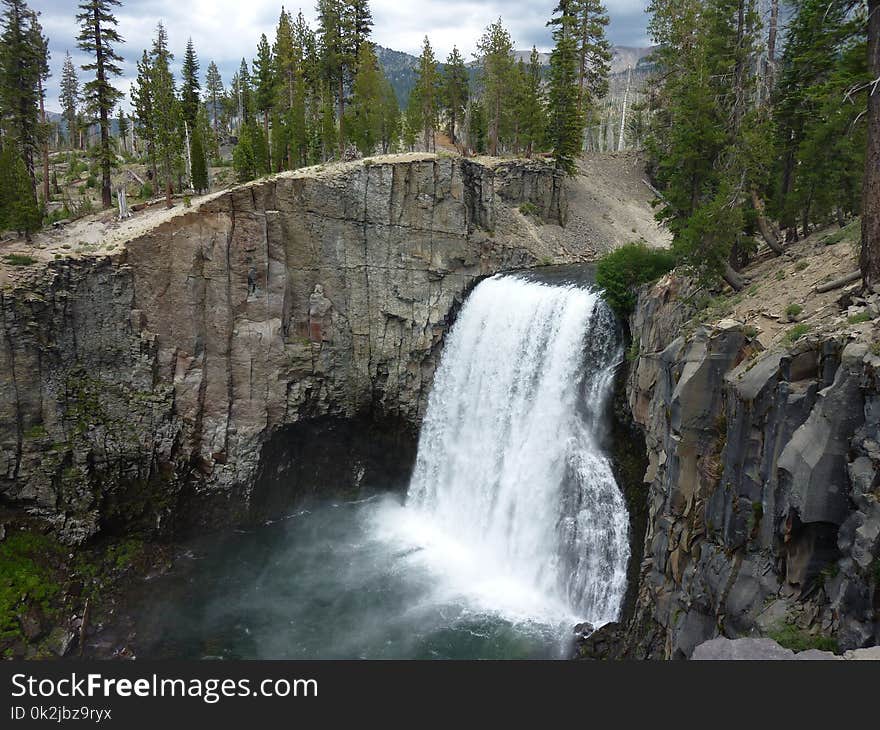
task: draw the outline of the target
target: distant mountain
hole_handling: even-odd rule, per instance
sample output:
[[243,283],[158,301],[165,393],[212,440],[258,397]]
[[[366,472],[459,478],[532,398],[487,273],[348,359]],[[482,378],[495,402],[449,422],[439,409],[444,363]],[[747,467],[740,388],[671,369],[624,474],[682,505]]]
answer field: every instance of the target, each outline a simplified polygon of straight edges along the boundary
[[614,46],[612,49],[613,54],[611,64],[611,73],[614,74],[624,72],[630,69],[635,69],[645,64],[646,59],[655,49],[655,47],[642,47]]
[[415,85],[419,58],[406,53],[382,47],[377,45],[375,50],[380,65],[386,77],[390,82],[403,109],[408,102],[409,97]]
[[[405,108],[416,81],[419,59],[413,55],[376,45],[376,54],[383,71],[394,89],[401,106]],[[626,72],[630,68],[634,69],[644,65],[646,57],[653,51],[653,47],[614,46],[611,67],[612,76]],[[518,50],[513,53],[517,61],[521,58],[527,62],[531,56],[531,50]],[[542,66],[549,66],[550,53],[540,53],[539,57]],[[476,61],[468,64],[472,76],[476,75]],[[444,64],[440,64],[441,71]]]

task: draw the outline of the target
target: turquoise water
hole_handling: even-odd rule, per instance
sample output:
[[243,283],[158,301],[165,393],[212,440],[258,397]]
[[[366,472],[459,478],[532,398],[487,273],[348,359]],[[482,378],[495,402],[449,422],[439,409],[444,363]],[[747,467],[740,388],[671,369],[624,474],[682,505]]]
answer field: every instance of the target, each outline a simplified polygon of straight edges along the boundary
[[576,618],[509,578],[492,573],[493,567],[424,524],[420,515],[404,508],[396,498],[379,496],[354,503],[324,503],[255,529],[226,533],[186,545],[171,572],[146,584],[136,607],[134,651],[139,658],[193,658],[328,659],[337,658],[504,659],[563,658]]

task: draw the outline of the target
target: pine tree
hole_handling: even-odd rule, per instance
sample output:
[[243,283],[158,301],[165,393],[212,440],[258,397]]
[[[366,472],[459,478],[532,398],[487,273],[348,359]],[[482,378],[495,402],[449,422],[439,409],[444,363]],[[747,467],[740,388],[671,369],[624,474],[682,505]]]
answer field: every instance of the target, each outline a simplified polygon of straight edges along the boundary
[[673,247],[679,259],[708,279],[722,275],[734,289],[741,289],[744,283],[736,271],[755,242],[745,231],[747,216],[751,216],[751,178],[761,166],[756,163],[764,154],[748,139],[758,78],[749,70],[755,57],[758,21],[753,0],[652,0],[650,30],[660,47],[656,57],[665,78],[658,92],[660,108],[653,120],[647,146],[655,170],[654,177],[664,196],[658,215],[673,231]]
[[234,106],[239,127],[250,121],[253,108],[253,98],[251,78],[245,59],[242,58],[239,70],[233,78],[232,87],[232,102]]
[[332,87],[326,84],[322,88],[320,111],[319,112],[320,124],[321,156],[322,160],[327,161],[332,157],[333,151],[338,145],[338,137],[334,114],[334,99]]
[[188,38],[182,68],[181,107],[183,118],[192,130],[195,126],[200,100],[199,64],[192,39]]
[[154,114],[153,67],[152,61],[148,53],[144,49],[141,60],[137,64],[137,78],[131,89],[131,96],[137,122],[137,127],[140,137],[145,141],[148,160],[149,160],[151,176],[154,183],[158,185],[158,168],[156,155],[157,139],[156,135],[157,121]]
[[527,156],[531,156],[535,149],[540,147],[543,143],[546,131],[546,112],[542,84],[542,74],[539,55],[537,49],[533,47],[529,64],[524,74],[520,97],[520,105],[517,111],[517,116],[520,120],[520,142],[525,150]]
[[118,111],[117,123],[119,136],[121,143],[121,148],[123,152],[128,152],[128,146],[129,124],[128,118],[121,107],[120,107]]
[[338,112],[337,117],[339,122],[338,143],[340,158],[343,154],[345,135],[344,126],[345,106],[346,102],[345,93],[346,77],[351,65],[349,50],[350,37],[347,31],[347,23],[345,15],[345,3],[341,0],[318,0],[318,34],[320,42],[321,72],[325,85],[335,93]]
[[290,14],[282,6],[272,51],[276,66],[277,88],[276,108],[286,111],[292,106],[297,72],[302,59],[295,43],[293,20]]
[[110,115],[122,94],[109,83],[111,78],[123,74],[119,64],[123,59],[114,49],[114,45],[124,41],[116,30],[117,20],[111,11],[122,4],[119,0],[83,0],[79,5],[80,12],[76,17],[80,25],[80,33],[77,39],[79,48],[95,59],[81,67],[85,71],[95,71],[95,78],[84,85],[84,97],[97,113],[100,130],[100,162],[102,173],[102,203],[105,208],[112,204],[111,187],[111,172],[113,161],[110,145]]
[[34,188],[36,183],[34,161],[40,145],[39,109],[40,93],[40,79],[45,67],[44,45],[35,38],[33,31],[34,13],[22,0],[3,0],[2,34],[0,34],[0,106],[4,113],[4,130],[14,144]]
[[164,182],[167,208],[173,207],[174,181],[182,165],[183,138],[180,132],[182,125],[181,105],[177,96],[174,79],[170,65],[173,57],[168,48],[168,40],[164,25],[160,22],[157,26],[157,31],[150,57],[150,86],[157,162]]
[[42,216],[36,198],[33,185],[23,158],[12,145],[6,144],[0,152],[0,229],[15,230],[29,242],[31,233],[41,228]]
[[203,133],[200,125],[195,122],[191,134],[191,158],[192,162],[191,173],[193,190],[197,193],[202,193],[208,189],[207,157],[202,135]]
[[443,72],[443,103],[448,113],[449,125],[449,135],[454,146],[457,140],[457,127],[463,122],[466,107],[469,100],[469,76],[463,58],[455,46],[447,59]]
[[572,0],[569,6],[575,18],[575,30],[578,48],[578,109],[583,114],[590,103],[602,98],[608,93],[608,77],[612,55],[610,45],[605,35],[605,29],[609,22],[607,11],[600,0]]
[[[846,0],[804,0],[797,8],[790,22],[773,100],[773,118],[776,135],[775,141],[781,162],[778,172],[778,185],[772,207],[783,226],[793,232],[799,220],[807,227],[810,218],[821,217],[826,211],[828,199],[821,200],[827,193],[842,192],[849,201],[837,199],[843,209],[852,208],[852,193],[826,177],[830,171],[839,169],[838,161],[847,160],[860,179],[862,172],[863,138],[856,140],[865,130],[861,125],[849,126],[863,111],[852,104],[841,104],[840,100],[848,97],[848,90],[867,80],[864,20],[851,15]],[[822,141],[822,137],[831,142],[829,147]],[[856,148],[858,157],[852,155]]]
[[391,83],[383,74],[381,81],[380,98],[379,102],[381,122],[380,140],[383,154],[396,151],[400,135],[400,109],[396,94]]
[[275,102],[276,86],[275,61],[266,36],[262,33],[257,50],[257,56],[253,64],[254,102],[255,110],[261,114],[263,119],[264,137],[267,151],[269,147],[269,125],[271,113]]
[[424,126],[422,120],[422,106],[420,89],[416,86],[411,92],[404,115],[402,134],[404,148],[410,151],[414,150],[419,135],[423,133]]
[[570,3],[566,0],[562,0],[554,12],[555,16],[551,21],[555,45],[550,58],[548,140],[553,149],[557,167],[571,175],[576,174],[584,123],[584,119],[578,108],[578,60],[576,35],[577,21]]
[[294,22],[293,28],[294,44],[301,56],[301,62],[298,70],[294,103],[291,112],[292,118],[290,122],[291,145],[298,166],[315,163],[322,159],[321,128],[322,91],[320,65],[316,36],[300,10]]
[[436,150],[436,132],[440,102],[441,80],[438,70],[438,66],[429,39],[425,35],[422,52],[419,61],[418,74],[414,92],[417,96],[420,105],[419,118],[421,122],[421,131],[426,151]]
[[67,128],[68,142],[69,147],[73,148],[76,135],[77,123],[77,110],[80,102],[79,83],[71,55],[67,51],[64,62],[60,82],[60,102],[62,110],[62,116]]
[[874,286],[880,283],[880,0],[868,0],[868,14],[867,35],[869,84],[867,91],[869,95],[867,119],[867,144],[863,196],[861,267],[865,286]]
[[208,66],[205,85],[206,95],[206,100],[213,130],[215,141],[219,138],[219,121],[221,106],[221,102],[225,95],[225,90],[221,75],[217,66],[212,60]]
[[236,172],[238,182],[246,182],[257,177],[258,173],[251,124],[245,124],[241,128],[237,143],[233,151],[233,166]]
[[348,55],[355,60],[351,72],[356,75],[360,61],[360,50],[363,44],[369,40],[373,25],[372,14],[367,0],[346,0],[344,14],[347,18],[346,26],[348,33]]
[[37,57],[39,65],[39,70],[37,78],[38,84],[39,117],[38,136],[42,160],[42,193],[44,203],[49,201],[50,195],[49,153],[48,146],[51,126],[48,121],[45,110],[45,82],[50,77],[48,40],[43,34],[37,13],[32,13],[29,28],[30,44],[37,49]]
[[504,27],[500,17],[497,22],[490,25],[486,30],[477,45],[482,66],[483,90],[483,100],[489,120],[489,153],[494,156],[498,154],[501,144],[504,127],[505,118],[510,110],[510,101],[508,94],[515,67],[513,53],[514,46],[509,33]]
[[381,97],[384,78],[381,72],[374,52],[370,43],[364,42],[361,47],[357,66],[358,70],[354,78],[350,110],[350,120],[346,127],[349,138],[356,146],[363,157],[372,154],[381,140],[382,130],[382,112]]
[[473,100],[470,106],[468,129],[468,146],[474,151],[479,154],[483,154],[486,152],[487,132],[487,126],[485,108],[482,102],[478,100]]

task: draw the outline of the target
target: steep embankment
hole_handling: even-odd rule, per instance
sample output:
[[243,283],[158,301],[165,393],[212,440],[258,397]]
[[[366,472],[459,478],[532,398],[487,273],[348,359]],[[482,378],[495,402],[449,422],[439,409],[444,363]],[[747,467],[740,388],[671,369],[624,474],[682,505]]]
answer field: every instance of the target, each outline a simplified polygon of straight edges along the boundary
[[[246,514],[261,474],[268,478],[291,464],[267,443],[293,440],[289,429],[317,423],[300,442],[319,446],[336,419],[375,426],[393,451],[397,438],[421,418],[440,342],[452,312],[479,276],[560,258],[518,210],[558,225],[565,221],[567,207],[561,175],[540,162],[483,163],[428,155],[412,155],[283,174],[206,198],[191,209],[160,215],[154,228],[135,221],[95,244],[75,246],[45,238],[35,253],[40,262],[15,273],[0,293],[0,493],[5,504],[45,519],[66,542],[79,543],[100,531],[165,530],[176,524],[230,522]],[[354,462],[347,476],[356,485],[364,471]]]
[[605,629],[583,644],[584,655],[687,658],[700,643],[717,636],[774,636],[787,646],[851,649],[877,644],[880,634],[876,611],[880,601],[880,494],[877,487],[880,464],[880,349],[874,320],[880,311],[880,295],[858,296],[858,285],[829,294],[816,293],[814,284],[852,265],[851,243],[832,237],[796,246],[797,261],[776,258],[752,268],[753,287],[739,295],[698,304],[705,296],[683,280],[669,277],[642,292],[630,326],[638,355],[631,366],[627,392],[633,415],[645,433],[650,464],[645,477],[649,513],[636,609],[626,630]]

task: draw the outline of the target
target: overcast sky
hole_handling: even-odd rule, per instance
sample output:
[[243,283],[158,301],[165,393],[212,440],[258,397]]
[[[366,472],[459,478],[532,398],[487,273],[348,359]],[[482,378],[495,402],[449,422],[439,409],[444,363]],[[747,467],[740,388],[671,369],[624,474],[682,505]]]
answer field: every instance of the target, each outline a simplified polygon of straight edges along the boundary
[[[127,94],[136,72],[135,63],[144,48],[149,48],[157,21],[162,20],[168,29],[171,48],[179,65],[188,36],[193,38],[203,77],[209,61],[215,60],[227,85],[242,57],[252,60],[261,33],[266,33],[271,43],[282,4],[280,0],[129,0],[117,11],[118,29],[126,43],[118,49],[125,58],[124,77],[114,83]],[[455,44],[469,58],[483,29],[501,15],[518,49],[530,48],[534,44],[541,50],[549,50],[550,38],[545,24],[558,0],[371,0],[374,21],[373,40],[383,46],[418,55],[424,34],[429,35],[438,58],[443,60]],[[41,22],[50,42],[52,76],[47,87],[47,108],[58,112],[58,79],[65,53],[68,49],[78,65],[84,61],[76,46],[75,0],[28,0],[30,6],[41,13]],[[611,20],[608,31],[612,44],[642,46],[648,43],[645,33],[647,0],[605,0]],[[294,14],[301,8],[314,27],[314,0],[304,3],[288,0],[287,6]]]

